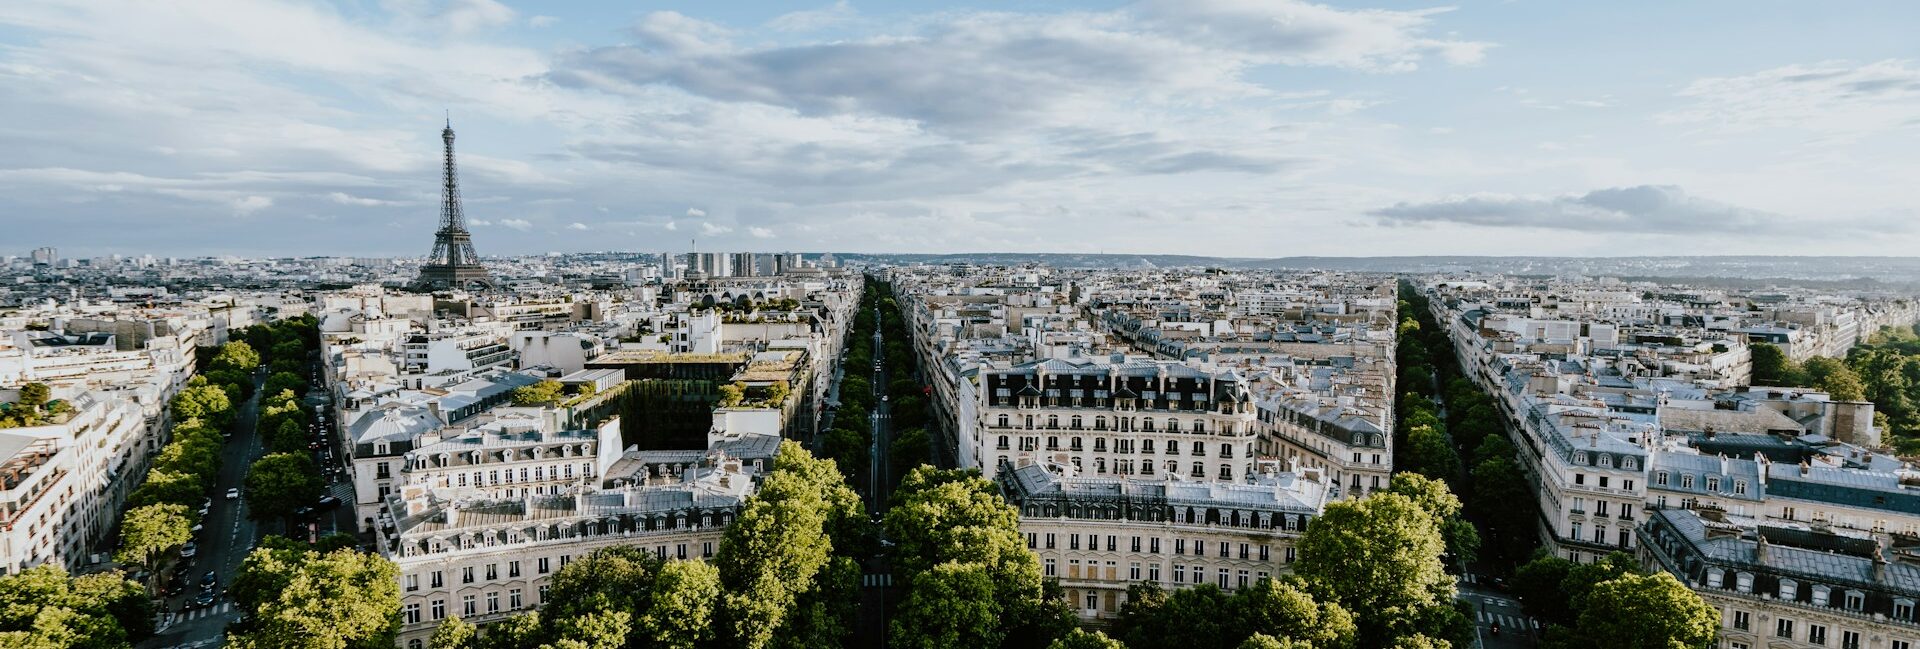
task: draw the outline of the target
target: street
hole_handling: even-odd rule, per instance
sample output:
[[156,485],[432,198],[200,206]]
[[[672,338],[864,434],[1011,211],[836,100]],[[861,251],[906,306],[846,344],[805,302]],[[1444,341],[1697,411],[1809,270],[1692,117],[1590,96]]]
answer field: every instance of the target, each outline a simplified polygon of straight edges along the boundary
[[[1536,645],[1531,620],[1525,614],[1519,601],[1487,585],[1477,583],[1481,578],[1477,575],[1470,574],[1462,576],[1458,583],[1459,593],[1458,598],[1473,605],[1477,640],[1483,649],[1530,649]],[[1496,635],[1495,624],[1499,628]]]
[[[184,586],[177,595],[162,598],[159,603],[160,623],[156,636],[141,645],[148,647],[205,646],[206,641],[220,639],[228,622],[239,614],[224,594],[259,535],[256,523],[246,517],[244,499],[227,500],[224,496],[227,490],[240,488],[249,467],[264,451],[264,443],[257,431],[260,395],[266,375],[261,369],[253,375],[254,394],[237,409],[232,436],[224,447],[211,505],[203,521],[203,530],[195,535],[198,551],[195,557],[183,560],[176,572]],[[201,592],[200,581],[209,570],[216,575],[220,595],[210,607],[190,609],[190,602]]]

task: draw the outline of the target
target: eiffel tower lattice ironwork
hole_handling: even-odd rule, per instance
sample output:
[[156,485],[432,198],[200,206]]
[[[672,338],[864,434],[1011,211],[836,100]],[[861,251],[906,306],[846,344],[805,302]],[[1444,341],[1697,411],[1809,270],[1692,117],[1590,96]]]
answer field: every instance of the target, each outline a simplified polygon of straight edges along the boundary
[[490,285],[489,276],[473,247],[470,233],[466,228],[458,186],[454,152],[454,134],[449,121],[442,134],[445,146],[439,226],[435,236],[433,251],[422,269],[417,283],[421,288],[432,289],[466,288],[476,285]]

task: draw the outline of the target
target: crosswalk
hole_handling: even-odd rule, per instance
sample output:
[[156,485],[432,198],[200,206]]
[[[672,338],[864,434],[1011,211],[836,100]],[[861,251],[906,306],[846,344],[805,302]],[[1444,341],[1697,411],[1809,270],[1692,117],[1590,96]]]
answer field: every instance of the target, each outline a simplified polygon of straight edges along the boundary
[[1523,616],[1492,613],[1483,610],[1478,613],[1479,622],[1484,625],[1497,622],[1504,629],[1526,629],[1532,622]]
[[885,573],[878,573],[874,574],[863,574],[863,587],[891,587],[893,584],[893,575]]
[[166,613],[160,625],[162,629],[175,624],[196,620],[207,617],[224,615],[234,610],[233,602],[221,602],[209,607],[199,608],[177,613],[170,612]]

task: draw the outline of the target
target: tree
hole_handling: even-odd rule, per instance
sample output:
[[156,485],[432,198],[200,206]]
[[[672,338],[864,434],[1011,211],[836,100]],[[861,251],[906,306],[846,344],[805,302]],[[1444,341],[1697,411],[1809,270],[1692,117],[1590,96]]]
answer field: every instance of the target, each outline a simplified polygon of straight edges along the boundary
[[186,504],[153,504],[129,510],[121,523],[121,548],[116,554],[116,560],[122,563],[140,565],[151,574],[157,574],[160,560],[167,553],[191,540],[193,521]]
[[1579,615],[1578,622],[1579,636],[1590,639],[1605,639],[1605,646],[1627,649],[1686,649],[1706,646],[1714,637],[1720,620],[1719,612],[1668,573],[1660,572],[1650,575],[1627,575],[1595,585]]
[[892,472],[896,475],[903,475],[915,467],[931,462],[929,436],[923,428],[910,428],[896,432],[890,447],[888,457]]
[[1296,581],[1262,579],[1252,587],[1235,593],[1229,604],[1240,631],[1296,640],[1315,649],[1348,649],[1355,645],[1357,630],[1353,617],[1337,603],[1317,601],[1308,591],[1306,586]]
[[205,494],[205,488],[198,475],[159,469],[154,469],[149,472],[146,480],[129,495],[127,507],[138,508],[150,505],[169,503],[178,504],[184,506],[194,504]]
[[1774,386],[1789,387],[1799,385],[1801,380],[1800,371],[1778,346],[1763,342],[1757,342],[1750,345],[1752,369],[1751,384],[1761,386]]
[[1437,518],[1414,500],[1398,493],[1376,493],[1364,499],[1327,504],[1323,514],[1308,527],[1299,544],[1301,554],[1295,572],[1315,587],[1315,595],[1335,601],[1352,613],[1359,627],[1368,633],[1397,635],[1392,629],[1401,629],[1419,611],[1453,600],[1455,585],[1439,560],[1446,547]]
[[714,637],[712,624],[721,595],[720,573],[711,563],[696,561],[670,561],[660,569],[651,594],[649,605],[636,621],[635,627],[641,638],[648,638],[666,649],[692,649],[710,641]]
[[152,600],[141,585],[126,579],[117,571],[73,577],[57,565],[45,564],[0,577],[0,647],[124,647],[152,636],[154,611]]
[[1451,479],[1460,472],[1459,457],[1445,431],[1437,425],[1421,424],[1409,428],[1406,436],[1407,447],[1401,455],[1407,462],[1406,471],[1416,472],[1442,480]]
[[898,605],[899,614],[892,620],[891,636],[896,647],[916,649],[958,649],[976,647],[998,647],[1004,638],[1000,618],[1003,614],[993,577],[985,563],[946,562],[912,576],[907,598]]
[[[229,629],[229,644],[243,648],[324,648],[335,649],[391,647],[400,623],[400,597],[397,567],[382,557],[344,549],[323,554],[311,550],[261,546],[248,556],[234,585],[235,597],[249,615],[246,623]],[[244,592],[242,582],[250,586]]]
[[1423,634],[1416,634],[1397,638],[1390,647],[1390,649],[1452,649],[1453,643],[1446,640],[1433,638]]
[[744,504],[738,517],[725,531],[716,561],[725,591],[721,628],[731,642],[753,649],[768,646],[800,594],[828,562],[833,545],[828,530],[830,503],[822,484],[824,475],[839,480],[831,464],[816,460],[795,442],[783,442],[773,470],[764,480],[759,491]]
[[791,393],[791,388],[787,381],[782,380],[773,382],[765,390],[766,397],[767,401],[775,407],[779,407],[784,404]]
[[738,407],[743,402],[745,395],[745,386],[740,382],[718,386],[720,397],[720,406],[724,408]]
[[866,436],[860,432],[837,426],[822,436],[821,447],[822,455],[832,459],[842,473],[857,482],[863,482],[869,465],[869,441]]
[[36,413],[51,400],[51,389],[48,385],[38,382],[31,382],[22,386],[19,390],[17,405]]
[[1815,357],[1805,362],[1805,373],[1812,387],[1827,393],[1834,401],[1859,401],[1865,399],[1865,385],[1857,373],[1839,360],[1823,357]]
[[1548,624],[1572,624],[1573,613],[1562,586],[1575,564],[1564,558],[1543,551],[1539,556],[1517,568],[1511,581],[1512,590],[1533,616]]
[[564,385],[557,381],[549,379],[540,381],[532,385],[515,388],[510,394],[511,403],[515,406],[524,407],[544,406],[558,403]]
[[228,394],[217,386],[207,385],[185,387],[170,403],[174,419],[178,421],[197,419],[215,424],[215,428],[223,428],[227,423],[232,407]]
[[477,627],[466,622],[456,615],[447,618],[437,627],[428,642],[429,649],[473,649],[473,645],[477,635]]
[[264,384],[264,394],[278,394],[284,390],[296,395],[304,395],[308,388],[308,384],[298,374],[286,372],[280,372],[270,375]]
[[1126,645],[1098,631],[1089,632],[1083,629],[1075,628],[1065,635],[1056,639],[1048,645],[1048,649],[1127,649]]
[[633,626],[631,622],[633,614],[627,610],[603,609],[565,618],[549,617],[554,627],[553,635],[562,645],[580,649],[617,649],[625,645]]
[[243,481],[250,517],[260,519],[291,516],[296,509],[312,504],[322,495],[325,486],[311,457],[303,453],[274,453],[263,457],[252,465]]
[[266,437],[266,444],[269,449],[277,453],[295,453],[304,447],[304,442],[307,438],[307,431],[298,420],[291,418],[282,418],[271,430]]
[[248,343],[240,341],[232,341],[222,345],[212,359],[209,366],[216,370],[235,370],[243,372],[251,372],[259,366],[261,362],[259,354]]

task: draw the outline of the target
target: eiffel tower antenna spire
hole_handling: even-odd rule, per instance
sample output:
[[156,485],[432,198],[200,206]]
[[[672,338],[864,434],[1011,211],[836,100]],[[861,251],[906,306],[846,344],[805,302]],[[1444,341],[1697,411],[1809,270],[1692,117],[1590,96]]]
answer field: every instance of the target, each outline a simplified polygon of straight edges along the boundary
[[444,150],[440,215],[433,250],[422,269],[418,282],[421,287],[429,289],[459,288],[474,284],[490,285],[487,270],[480,263],[471,241],[471,236],[466,227],[460,196],[454,150],[455,136],[450,124],[450,111],[448,111],[446,125],[442,132]]

